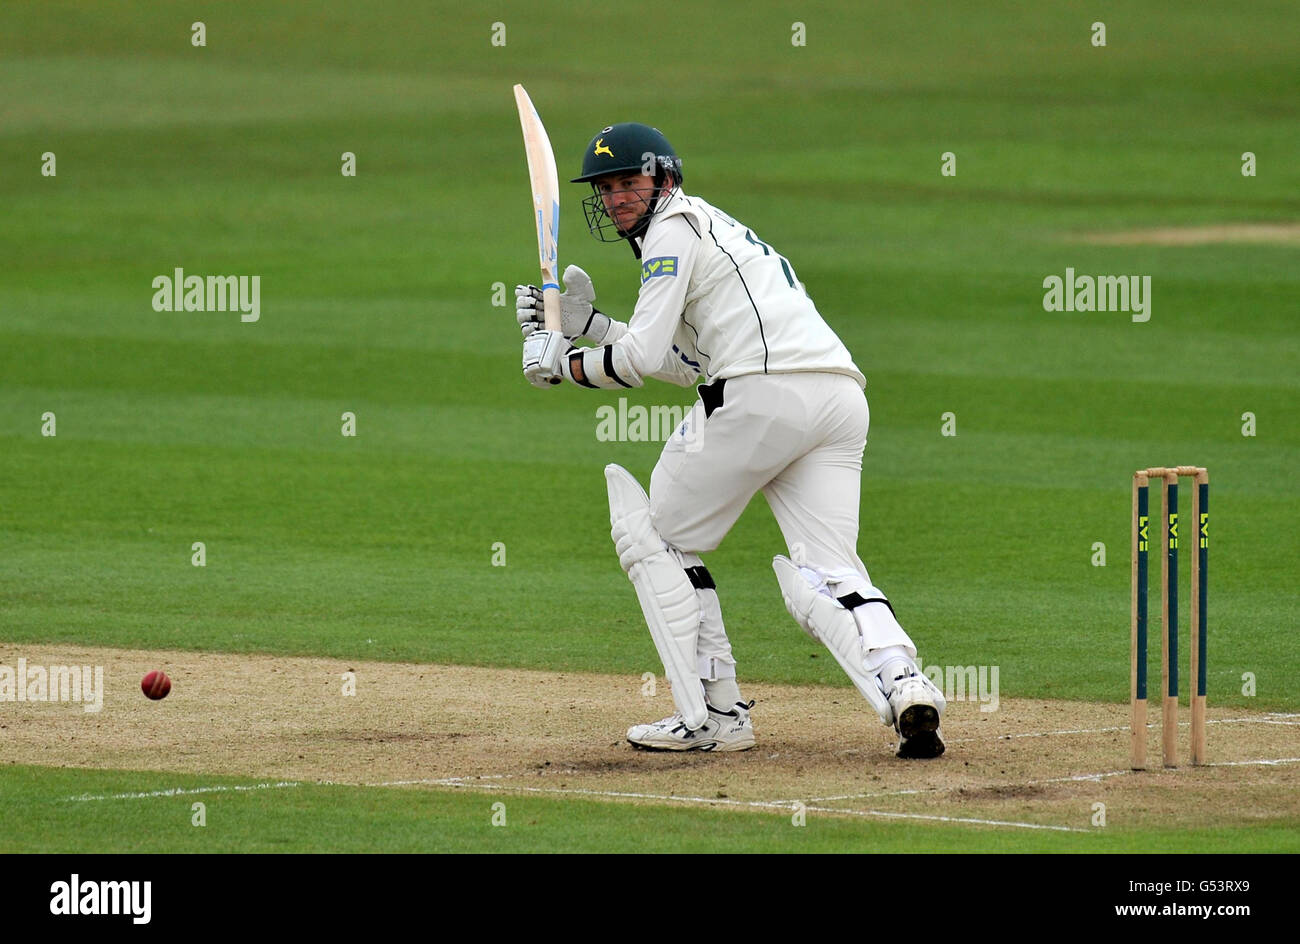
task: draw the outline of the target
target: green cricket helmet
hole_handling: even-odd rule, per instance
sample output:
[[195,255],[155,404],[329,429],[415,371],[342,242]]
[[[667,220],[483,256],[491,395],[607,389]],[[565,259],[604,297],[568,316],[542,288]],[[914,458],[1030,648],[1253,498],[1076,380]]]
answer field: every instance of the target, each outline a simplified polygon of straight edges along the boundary
[[[638,237],[644,234],[656,209],[666,179],[671,179],[675,186],[680,186],[682,181],[681,160],[663,134],[657,129],[638,123],[622,123],[606,127],[590,141],[584,153],[581,175],[573,179],[573,183],[592,183],[593,194],[583,201],[584,214],[591,232],[598,240],[610,242]],[[645,195],[646,209],[633,225],[624,230],[619,228],[609,216],[595,182],[598,178],[617,173],[643,174],[654,178],[654,188]]]

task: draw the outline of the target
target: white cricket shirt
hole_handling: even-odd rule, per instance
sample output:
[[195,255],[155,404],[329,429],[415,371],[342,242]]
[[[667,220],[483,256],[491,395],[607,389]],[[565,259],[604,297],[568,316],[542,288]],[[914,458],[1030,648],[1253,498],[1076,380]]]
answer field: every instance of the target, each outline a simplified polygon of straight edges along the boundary
[[641,243],[641,290],[625,334],[613,343],[636,373],[688,386],[702,373],[706,383],[747,374],[816,371],[848,374],[864,387],[865,378],[834,331],[826,324],[788,262],[744,225],[703,200],[674,190],[654,215]]

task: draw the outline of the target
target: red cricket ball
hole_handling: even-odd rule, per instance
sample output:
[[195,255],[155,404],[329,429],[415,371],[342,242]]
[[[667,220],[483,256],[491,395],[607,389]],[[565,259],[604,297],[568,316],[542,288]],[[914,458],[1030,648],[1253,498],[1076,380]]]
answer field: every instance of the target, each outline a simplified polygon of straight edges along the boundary
[[171,689],[171,680],[164,671],[156,670],[146,674],[142,680],[141,687],[144,694],[152,700],[158,700],[167,696]]

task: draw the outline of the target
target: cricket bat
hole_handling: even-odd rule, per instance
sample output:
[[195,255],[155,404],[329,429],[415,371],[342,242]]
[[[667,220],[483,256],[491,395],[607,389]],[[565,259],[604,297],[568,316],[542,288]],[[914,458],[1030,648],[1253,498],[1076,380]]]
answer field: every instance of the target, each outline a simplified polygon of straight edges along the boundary
[[544,323],[547,330],[562,330],[558,261],[559,204],[559,186],[553,151],[543,124],[528,94],[522,85],[515,84],[514,93],[524,139],[535,213],[543,295]]

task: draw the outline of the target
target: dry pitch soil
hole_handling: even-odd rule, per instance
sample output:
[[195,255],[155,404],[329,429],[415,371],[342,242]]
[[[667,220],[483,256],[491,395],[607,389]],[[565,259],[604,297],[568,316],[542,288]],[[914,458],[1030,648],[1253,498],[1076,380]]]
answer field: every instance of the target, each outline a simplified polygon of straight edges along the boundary
[[[935,761],[902,761],[892,755],[893,739],[851,688],[748,685],[759,746],[745,753],[665,754],[634,750],[623,738],[627,726],[673,713],[666,683],[648,698],[638,677],[286,657],[1,644],[0,665],[103,665],[106,691],[102,711],[90,714],[74,703],[0,702],[0,750],[11,763],[157,771],[157,790],[176,786],[169,774],[220,774],[263,779],[573,795],[616,802],[702,805],[739,810],[808,810],[867,817],[993,821],[1008,829],[1039,827],[1091,830],[1094,803],[1103,802],[1109,827],[1224,827],[1300,817],[1300,717],[1210,707],[1209,767],[1160,769],[1158,709],[1152,704],[1148,772],[1128,771],[1127,705],[1002,698],[997,711],[981,712],[976,702],[950,703],[943,727],[949,750]],[[143,674],[161,666],[171,675],[174,689],[165,700],[148,701],[138,687]],[[355,672],[355,695],[343,695],[345,672]],[[1189,744],[1184,707],[1180,751]]]

